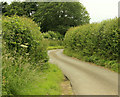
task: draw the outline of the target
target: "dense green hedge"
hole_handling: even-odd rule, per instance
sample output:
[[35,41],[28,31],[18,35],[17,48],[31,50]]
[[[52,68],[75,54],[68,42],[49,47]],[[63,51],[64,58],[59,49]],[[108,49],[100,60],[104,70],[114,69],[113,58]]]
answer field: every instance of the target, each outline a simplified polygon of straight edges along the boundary
[[8,51],[9,52],[13,54],[14,55],[21,55],[25,56],[25,55],[31,59],[28,60],[33,61],[38,64],[38,61],[46,62],[48,60],[47,55],[47,51],[45,45],[42,41],[43,40],[42,35],[40,32],[40,28],[38,27],[36,23],[35,23],[30,19],[23,17],[13,16],[15,17],[3,17],[2,25],[3,27],[3,42],[5,43],[3,43],[6,47]]
[[[16,95],[20,95],[21,92],[23,88],[25,89],[25,87],[29,85],[31,83],[36,79],[36,72],[40,71],[48,67],[48,62],[47,64],[48,59],[47,52],[47,48],[43,41],[42,34],[41,36],[40,29],[36,23],[35,23],[30,19],[23,17],[13,16],[11,17],[3,17],[2,20],[2,25],[3,29],[2,31],[3,37],[2,44],[2,66],[3,84],[2,82],[3,95],[9,95],[11,94]],[[22,92],[26,93],[26,91],[25,91]]]
[[102,65],[106,67],[111,68],[116,71],[117,69],[118,63],[119,54],[120,56],[119,50],[119,46],[118,44],[120,40],[119,38],[120,30],[118,28],[118,19],[116,18],[114,19],[112,19],[104,21],[100,23],[97,23],[89,24],[77,27],[71,28],[68,30],[65,36],[65,50],[64,52],[69,55],[74,56],[81,59],[85,59],[85,60],[90,62],[94,62],[100,65]]

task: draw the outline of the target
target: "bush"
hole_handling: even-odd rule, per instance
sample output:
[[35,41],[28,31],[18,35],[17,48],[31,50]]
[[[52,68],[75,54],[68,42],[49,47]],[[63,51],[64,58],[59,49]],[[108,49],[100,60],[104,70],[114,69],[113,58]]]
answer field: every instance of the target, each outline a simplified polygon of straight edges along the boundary
[[56,40],[62,40],[63,39],[63,35],[59,34],[61,33],[50,31],[47,32],[42,34],[44,38]]
[[50,31],[47,32],[42,34],[44,38],[44,42],[50,47],[50,46],[54,46],[55,48],[59,46],[63,46],[63,35],[59,34],[61,33]]
[[44,62],[48,60],[47,55],[47,51],[45,45],[44,43],[43,45],[42,38],[43,40],[41,33],[39,32],[40,30],[40,28],[30,19],[23,17],[13,16],[15,17],[3,17],[2,26],[3,24],[3,42],[4,42],[3,44],[5,45],[8,52],[12,53],[13,56],[20,55],[18,54],[31,58],[28,60],[33,61],[36,63],[38,63],[38,61],[40,61]]
[[[47,60],[48,62],[47,49],[45,44],[44,44],[42,36],[40,32],[40,28],[30,19],[23,17],[14,16],[10,17],[3,17],[2,20],[3,31],[2,52],[2,73],[3,77],[2,90],[3,95],[16,95],[21,93],[22,89],[26,87],[26,86],[34,81],[36,77],[37,72],[42,70],[48,68],[48,65]],[[27,91],[22,91],[25,92]]]
[[[119,45],[118,47],[119,39],[119,32],[120,32],[118,28],[118,20],[116,17],[115,19],[109,20],[104,21],[100,23],[87,24],[82,26],[71,28],[68,30],[65,36],[65,41],[64,39],[65,45],[65,51],[69,52],[70,53],[71,51],[78,52],[75,54],[79,54],[78,56],[87,56],[90,58],[86,60],[89,60],[91,62],[99,62],[100,64],[105,64],[104,60],[110,60],[112,61],[117,60],[118,62],[119,52]],[[101,61],[101,63],[99,61],[100,59]],[[112,67],[111,67],[109,68],[114,68]],[[101,59],[105,59],[103,60]]]
[[44,42],[49,46],[63,46],[63,41],[59,40],[46,39],[44,39]]
[[44,33],[42,34],[45,39],[51,39],[51,35],[48,33]]

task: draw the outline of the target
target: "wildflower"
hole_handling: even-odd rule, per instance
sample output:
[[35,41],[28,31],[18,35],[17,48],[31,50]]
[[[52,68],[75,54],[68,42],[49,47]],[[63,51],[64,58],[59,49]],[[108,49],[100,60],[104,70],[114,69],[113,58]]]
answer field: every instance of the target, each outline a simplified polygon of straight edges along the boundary
[[28,46],[21,44],[23,45],[19,45],[22,47],[27,48]]

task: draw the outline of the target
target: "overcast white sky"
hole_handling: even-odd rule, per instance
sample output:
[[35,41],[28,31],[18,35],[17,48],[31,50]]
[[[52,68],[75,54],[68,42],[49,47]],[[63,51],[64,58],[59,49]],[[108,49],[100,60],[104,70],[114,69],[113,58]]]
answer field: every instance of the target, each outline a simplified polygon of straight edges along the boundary
[[[118,17],[118,3],[120,0],[79,0],[86,8],[90,15],[91,21],[90,19],[91,24],[93,22],[102,22],[100,21],[108,19]],[[3,0],[9,2],[9,3],[14,0]]]
[[100,21],[116,17],[118,17],[118,3],[120,0],[79,0],[86,8],[90,15],[91,19],[90,23],[91,22],[100,22]]

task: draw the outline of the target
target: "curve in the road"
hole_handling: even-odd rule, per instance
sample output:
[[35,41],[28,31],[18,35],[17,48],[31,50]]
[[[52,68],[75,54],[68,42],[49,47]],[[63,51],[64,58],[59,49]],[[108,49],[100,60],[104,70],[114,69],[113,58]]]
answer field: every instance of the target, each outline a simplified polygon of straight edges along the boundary
[[73,89],[76,95],[118,95],[118,74],[109,70],[96,66],[86,62],[81,61],[77,59],[70,57],[67,56],[62,53],[64,51],[61,49],[57,50],[50,50],[48,53],[50,58],[50,62],[53,63],[57,64],[61,69],[65,75],[69,78],[73,87]]

